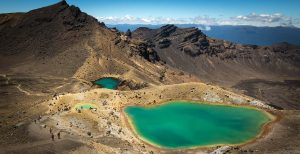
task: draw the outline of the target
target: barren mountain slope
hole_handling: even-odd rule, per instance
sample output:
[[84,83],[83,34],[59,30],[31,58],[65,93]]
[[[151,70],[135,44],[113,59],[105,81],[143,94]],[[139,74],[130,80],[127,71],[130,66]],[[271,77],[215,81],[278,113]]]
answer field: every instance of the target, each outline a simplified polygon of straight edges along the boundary
[[[286,85],[281,83],[285,80],[300,80],[300,47],[285,43],[278,44],[271,46],[260,46],[235,44],[227,41],[214,39],[208,37],[196,28],[179,28],[173,25],[167,25],[157,29],[139,28],[132,33],[133,38],[147,41],[153,45],[159,56],[167,64],[173,67],[184,70],[199,77],[201,80],[218,85],[226,87],[232,87],[248,91],[251,86],[247,80],[252,80],[251,84],[256,84],[259,88],[251,89],[256,93],[260,93],[259,89],[265,90],[273,86],[265,84],[259,87],[260,82],[268,81],[272,81],[277,85]],[[270,98],[270,96],[259,96],[253,93],[246,93],[284,108],[300,108],[299,95],[299,86],[295,89],[290,89],[285,86],[283,89],[287,89],[282,92],[280,88],[275,89],[276,93],[294,93],[296,89],[296,94],[288,95],[293,97],[283,99],[279,97],[276,97],[277,102]],[[293,105],[279,104],[283,101],[295,101]],[[287,82],[292,84],[296,82]]]
[[[157,62],[155,56],[148,52],[148,46],[143,56],[139,51],[132,51],[128,43],[121,39],[121,33],[107,28],[103,23],[99,23],[96,19],[80,11],[80,9],[74,6],[70,6],[64,1],[57,4],[25,13],[11,14],[2,14],[0,17],[0,68],[2,74],[16,73],[37,74],[65,77],[74,77],[90,81],[98,78],[106,74],[110,74],[118,76],[124,76],[125,78],[133,76],[137,78],[136,80],[145,81],[158,84],[160,83],[159,78],[163,72],[168,73],[165,67]],[[178,78],[174,77],[173,81],[177,82]],[[164,81],[168,82],[167,76]]]

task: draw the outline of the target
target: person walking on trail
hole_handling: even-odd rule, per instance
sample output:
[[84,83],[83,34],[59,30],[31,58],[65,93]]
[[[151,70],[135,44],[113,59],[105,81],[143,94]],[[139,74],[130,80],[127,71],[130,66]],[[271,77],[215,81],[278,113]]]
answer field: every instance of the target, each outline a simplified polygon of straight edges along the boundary
[[51,135],[52,141],[54,141],[54,134],[52,132]]
[[60,133],[59,131],[57,135],[58,139],[62,139],[60,137]]
[[52,130],[51,126],[49,130],[50,132],[52,135]]

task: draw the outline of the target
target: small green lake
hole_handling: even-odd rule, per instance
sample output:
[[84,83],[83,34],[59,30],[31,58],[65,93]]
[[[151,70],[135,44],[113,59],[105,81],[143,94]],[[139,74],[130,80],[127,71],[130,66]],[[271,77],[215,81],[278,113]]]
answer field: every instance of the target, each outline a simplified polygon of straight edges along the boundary
[[129,106],[125,108],[126,115],[128,115],[136,133],[144,140],[148,142],[161,147],[170,149],[210,146],[224,144],[239,144],[244,143],[256,137],[261,132],[263,125],[272,120],[265,112],[253,108],[241,107],[237,107],[222,105],[214,105],[195,103],[176,101],[152,107]]
[[103,88],[112,89],[117,89],[118,85],[119,87],[120,82],[121,81],[116,78],[110,77],[104,77],[106,78],[102,78],[95,81],[93,82]]
[[78,106],[77,104],[75,108],[77,109],[81,109],[81,110],[85,109],[85,110],[89,109],[93,109],[96,108],[94,105],[90,104],[82,104],[80,105],[79,103]]

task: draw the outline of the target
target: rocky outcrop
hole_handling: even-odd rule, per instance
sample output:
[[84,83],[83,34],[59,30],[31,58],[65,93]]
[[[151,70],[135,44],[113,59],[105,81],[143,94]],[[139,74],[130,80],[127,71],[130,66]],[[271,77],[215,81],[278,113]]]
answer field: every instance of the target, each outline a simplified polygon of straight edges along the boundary
[[133,38],[147,40],[152,42],[155,44],[156,48],[160,49],[173,48],[178,49],[182,52],[183,52],[192,57],[198,56],[201,54],[208,53],[209,42],[205,34],[202,33],[199,29],[195,28],[189,28],[185,29],[179,28],[174,25],[165,25],[158,29],[139,28],[133,32]]
[[132,34],[130,29],[128,29],[125,34],[125,36],[129,37],[130,39]]
[[173,33],[176,31],[177,27],[173,25],[164,25],[166,26],[162,26],[159,30],[159,31],[156,35],[157,38],[161,38],[168,37]]
[[118,88],[118,89],[123,90],[136,90],[141,89],[149,86],[148,85],[148,84],[144,82],[142,83],[135,82],[130,80],[123,80],[120,84]]
[[158,46],[160,49],[161,49],[169,47],[171,45],[171,41],[169,39],[165,38],[164,38],[160,40],[159,39]]
[[83,13],[81,13],[80,9],[78,7],[72,6],[65,12],[65,14],[63,16],[64,19],[63,24],[66,25],[68,30],[74,30],[82,27],[88,22],[87,19],[87,14]]
[[150,62],[154,63],[160,60],[160,59],[157,53],[154,49],[154,45],[150,42],[144,41],[131,41],[130,44],[130,49],[133,54],[137,54],[137,55],[141,56]]
[[198,41],[200,36],[203,38],[207,38],[206,37],[203,33],[202,34],[200,30],[196,29],[192,29],[188,31],[187,32],[187,33],[183,35],[183,42],[187,42],[188,41],[192,43],[196,42]]

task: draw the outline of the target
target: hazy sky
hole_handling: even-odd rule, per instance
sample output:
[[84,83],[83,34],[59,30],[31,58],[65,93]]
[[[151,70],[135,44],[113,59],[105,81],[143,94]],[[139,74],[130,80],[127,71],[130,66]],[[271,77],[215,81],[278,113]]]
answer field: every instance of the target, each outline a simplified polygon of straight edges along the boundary
[[[67,0],[68,3],[80,7],[82,11],[86,12],[104,22],[112,24],[123,23],[135,24],[137,23],[144,24],[191,23],[209,25],[244,25],[267,26],[295,26],[300,27],[300,0],[88,0]],[[15,12],[22,12],[59,2],[59,0],[0,0],[0,13]]]

